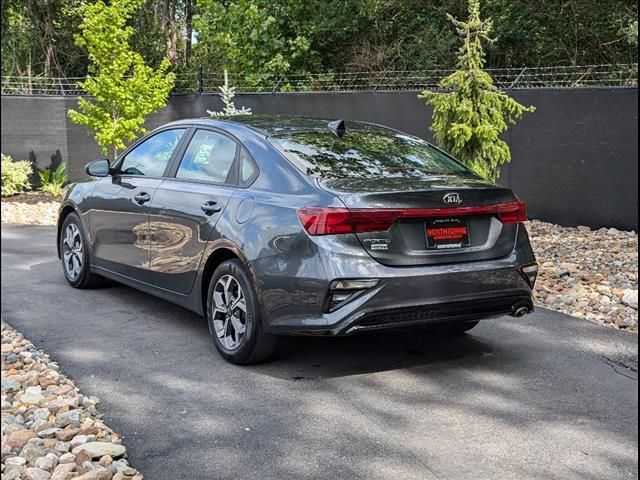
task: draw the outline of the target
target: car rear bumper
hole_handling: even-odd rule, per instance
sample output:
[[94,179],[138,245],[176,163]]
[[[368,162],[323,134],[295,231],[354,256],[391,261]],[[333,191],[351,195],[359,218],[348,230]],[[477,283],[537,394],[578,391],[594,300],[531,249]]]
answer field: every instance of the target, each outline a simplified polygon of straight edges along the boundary
[[[279,264],[270,259],[267,264],[271,269],[270,279],[258,283],[272,285],[272,290],[262,296],[264,327],[267,332],[275,334],[346,335],[367,330],[408,327],[438,322],[475,320],[515,313],[518,308],[524,306],[529,311],[533,310],[532,287],[521,268],[536,262],[524,229],[519,229],[517,245],[508,256],[496,259],[412,267],[396,267],[386,266],[371,258],[356,239],[350,244],[342,238],[337,242],[329,236],[314,238],[318,252],[298,267],[298,271],[323,272],[318,278],[298,273],[296,280],[289,278],[276,283],[274,267]],[[364,290],[332,311],[327,306],[332,283],[338,280],[363,280],[374,279],[379,281],[374,287]]]
[[[320,335],[346,335],[363,331],[412,327],[447,321],[467,321],[483,319],[515,313],[518,308],[526,307],[527,311],[533,311],[533,305],[530,286],[518,268],[511,267],[486,270],[459,271],[447,273],[437,272],[419,276],[412,275],[380,278],[377,286],[360,293],[354,298],[332,312],[324,312],[314,315],[285,315],[271,322],[269,332],[277,334]],[[468,264],[467,269],[479,266]]]
[[514,315],[518,312],[533,312],[533,303],[530,295],[520,295],[470,300],[384,310],[367,313],[353,322],[349,322],[345,328],[331,332],[338,335],[348,335],[354,333],[369,331],[407,328],[425,326],[432,324],[446,322],[459,322],[479,320],[496,317],[508,314]]

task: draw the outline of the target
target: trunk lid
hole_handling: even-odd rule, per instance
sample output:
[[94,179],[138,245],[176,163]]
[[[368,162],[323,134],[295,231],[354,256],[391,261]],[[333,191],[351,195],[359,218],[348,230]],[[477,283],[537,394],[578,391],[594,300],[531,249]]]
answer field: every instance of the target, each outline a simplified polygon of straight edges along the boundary
[[[348,209],[366,216],[367,210],[379,210],[396,209],[402,212],[387,231],[355,233],[367,252],[380,263],[391,266],[409,266],[464,262],[504,257],[512,251],[516,242],[517,223],[504,223],[493,207],[513,202],[517,199],[509,189],[493,185],[471,174],[454,174],[412,178],[404,177],[319,179],[319,185],[339,198]],[[461,201],[448,203],[444,201],[445,196]]]

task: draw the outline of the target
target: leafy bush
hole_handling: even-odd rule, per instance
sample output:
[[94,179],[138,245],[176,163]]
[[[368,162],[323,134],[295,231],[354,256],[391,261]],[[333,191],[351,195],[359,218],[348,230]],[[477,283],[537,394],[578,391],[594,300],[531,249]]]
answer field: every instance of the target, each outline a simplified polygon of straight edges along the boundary
[[13,161],[9,155],[1,154],[1,197],[11,196],[31,188],[29,177],[33,172],[32,167],[30,162],[26,160],[20,161]]
[[48,168],[39,173],[41,185],[40,190],[53,197],[58,197],[62,195],[65,186],[68,180],[66,173],[66,168],[65,163],[61,163],[53,172]]

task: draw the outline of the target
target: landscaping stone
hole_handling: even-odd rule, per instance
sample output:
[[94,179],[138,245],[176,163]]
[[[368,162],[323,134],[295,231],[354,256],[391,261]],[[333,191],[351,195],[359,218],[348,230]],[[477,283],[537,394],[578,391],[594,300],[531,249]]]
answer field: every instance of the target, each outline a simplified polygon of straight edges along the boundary
[[6,459],[5,464],[8,465],[15,465],[24,466],[26,463],[26,459],[22,457],[17,456],[15,457],[11,457]]
[[124,446],[116,444],[103,442],[89,442],[72,449],[72,453],[77,454],[81,451],[85,451],[90,454],[92,458],[99,458],[106,455],[110,455],[112,457],[120,457],[126,453],[126,449]]
[[48,472],[51,472],[58,462],[56,457],[55,461],[48,454],[43,457],[38,458],[34,463],[35,467],[37,467]]
[[57,427],[52,427],[54,428],[49,428],[42,430],[38,431],[38,436],[41,438],[50,438],[54,437],[57,433],[61,431],[61,429]]
[[57,431],[55,435],[58,440],[64,441],[66,442],[70,440],[74,437],[80,432],[80,428],[75,428],[67,427],[67,428]]
[[76,447],[80,445],[85,444],[90,441],[89,439],[90,437],[86,435],[76,435],[70,442],[70,446],[72,450]]
[[22,480],[50,480],[50,473],[42,469],[36,467],[32,467],[24,470],[22,474]]
[[20,478],[24,469],[24,466],[14,465],[6,465],[6,466],[2,473],[2,480],[15,480]]
[[80,427],[81,423],[81,412],[78,410],[69,410],[71,411],[59,413],[55,421],[55,425],[58,427],[63,427],[70,426],[74,428]]
[[638,233],[609,229],[594,230],[584,226],[571,228],[533,220],[525,223],[539,266],[539,274],[534,293],[537,306],[553,309],[605,326],[630,331],[637,331],[638,323],[637,301],[638,283]]
[[76,467],[75,463],[63,463],[65,464],[60,464],[56,467],[51,476],[51,480],[70,480],[75,475],[75,471]]
[[45,398],[42,394],[42,389],[40,386],[34,387],[36,386],[27,387],[26,390],[20,398],[21,403],[37,404]]
[[22,386],[18,380],[14,379],[3,379],[1,389],[2,392],[15,392],[20,390]]
[[[143,475],[130,467],[125,459],[113,460],[126,454],[126,448],[118,443],[120,437],[101,421],[97,407],[100,401],[95,397],[82,395],[70,380],[60,373],[60,367],[18,332],[3,322],[1,326],[2,344],[2,388],[1,461],[2,480],[111,480],[114,474],[125,468],[133,474],[122,476],[127,479],[141,479]],[[13,362],[6,361],[10,355]]]
[[10,448],[11,451],[15,450],[19,451],[25,446],[30,439],[37,436],[33,431],[26,429],[19,429],[8,434],[4,440],[3,438],[3,443]]
[[60,464],[67,463],[74,463],[75,465],[75,455],[69,452],[65,453],[59,457],[59,462]]
[[95,469],[87,472],[77,477],[74,477],[74,480],[112,480],[112,473],[109,469],[102,467],[98,467]]
[[31,444],[27,444],[20,452],[20,456],[25,458],[28,464],[33,464],[37,458],[45,455],[46,453],[44,449],[36,445]]

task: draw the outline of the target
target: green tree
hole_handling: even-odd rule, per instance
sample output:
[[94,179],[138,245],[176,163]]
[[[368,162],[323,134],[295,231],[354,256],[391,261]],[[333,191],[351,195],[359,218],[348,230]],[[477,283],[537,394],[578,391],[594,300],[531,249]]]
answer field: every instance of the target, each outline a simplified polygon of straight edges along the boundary
[[168,95],[174,83],[175,75],[168,72],[170,64],[165,58],[156,70],[147,65],[141,55],[130,48],[129,40],[134,29],[127,23],[143,0],[114,0],[108,5],[101,0],[81,7],[83,18],[76,40],[77,45],[87,48],[90,64],[88,69],[89,77],[80,85],[93,98],[80,98],[78,103],[79,111],[69,110],[69,117],[74,122],[89,127],[106,156],[111,149],[114,160],[119,150],[125,148],[125,142],[134,140],[136,135],[146,132],[143,124],[147,116],[166,105]]
[[485,56],[483,42],[490,42],[491,20],[481,20],[480,15],[480,0],[469,0],[469,16],[467,21],[460,21],[448,14],[462,40],[462,45],[459,50],[458,69],[441,82],[446,92],[425,91],[419,96],[434,108],[431,129],[439,146],[450,152],[478,174],[493,181],[498,181],[500,165],[509,162],[511,158],[509,146],[498,136],[522,117],[524,113],[535,111],[534,107],[525,107],[495,87],[491,76],[483,70],[485,63]]
[[1,12],[2,34],[1,38],[2,50],[2,75],[8,75],[34,77],[41,76],[67,76],[84,75],[86,68],[86,60],[81,49],[73,44],[73,32],[80,21],[75,11],[82,0],[49,0],[45,1],[13,0],[2,0]]
[[285,31],[284,20],[287,15],[288,2],[269,2],[258,0],[240,0],[233,2],[222,2],[215,0],[198,0],[193,21],[198,41],[193,48],[198,54],[200,59],[206,62],[209,68],[222,68],[233,74],[253,76],[253,81],[257,82],[260,75],[277,75],[289,72],[293,64],[309,50],[309,42],[304,35]]

